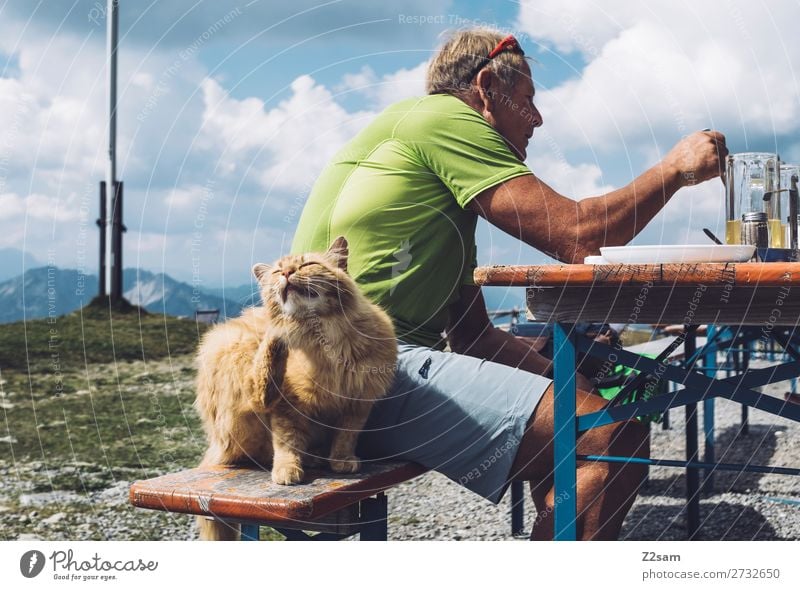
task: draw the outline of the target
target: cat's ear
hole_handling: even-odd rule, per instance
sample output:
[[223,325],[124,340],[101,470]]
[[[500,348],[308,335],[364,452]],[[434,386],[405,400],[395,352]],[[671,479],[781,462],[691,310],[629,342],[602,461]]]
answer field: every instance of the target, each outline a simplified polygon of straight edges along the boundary
[[326,253],[326,257],[329,259],[341,269],[345,271],[347,270],[347,261],[349,254],[348,243],[344,236],[339,236],[333,242]]
[[262,263],[258,263],[252,267],[252,271],[255,276],[260,283],[263,277],[271,271],[273,267],[267,264]]

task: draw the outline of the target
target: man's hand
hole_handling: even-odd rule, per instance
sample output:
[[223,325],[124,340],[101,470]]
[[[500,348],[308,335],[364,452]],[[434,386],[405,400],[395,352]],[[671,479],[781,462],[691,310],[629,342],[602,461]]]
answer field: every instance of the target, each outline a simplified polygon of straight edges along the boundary
[[698,131],[684,138],[673,147],[661,162],[665,167],[673,169],[678,173],[683,186],[691,186],[712,178],[723,175],[728,150],[725,144],[725,138],[723,134],[713,131]]

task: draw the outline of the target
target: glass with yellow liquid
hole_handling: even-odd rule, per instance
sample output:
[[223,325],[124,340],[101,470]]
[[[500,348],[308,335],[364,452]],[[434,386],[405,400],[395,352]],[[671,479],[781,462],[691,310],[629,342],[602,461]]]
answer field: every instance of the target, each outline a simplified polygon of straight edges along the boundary
[[782,247],[785,231],[782,227],[781,217],[772,214],[774,206],[772,202],[778,195],[780,163],[777,154],[757,152],[750,152],[729,155],[726,162],[726,244],[741,244],[742,214],[761,212],[766,213],[769,220],[770,247]]
[[797,226],[797,218],[800,206],[797,195],[793,194],[800,180],[800,165],[780,162],[780,187],[779,198],[777,202],[778,208],[775,217],[779,218],[783,226],[784,243],[782,247],[794,249],[798,247],[797,240],[800,230]]
[[[783,223],[777,219],[768,219],[769,247],[774,248],[785,248],[787,239],[788,225]],[[742,222],[740,218],[739,220],[728,220],[726,224],[726,244],[741,244],[741,238]]]
[[741,240],[741,220],[728,220],[726,224],[726,238],[725,240],[726,244],[740,244]]
[[784,223],[782,223],[780,219],[768,219],[768,227],[770,248],[785,248],[785,237],[788,225]]

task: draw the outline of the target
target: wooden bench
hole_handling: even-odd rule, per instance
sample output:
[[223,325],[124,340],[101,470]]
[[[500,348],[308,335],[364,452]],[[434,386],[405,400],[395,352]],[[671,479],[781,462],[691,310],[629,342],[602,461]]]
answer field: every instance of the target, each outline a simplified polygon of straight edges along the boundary
[[[407,462],[364,462],[360,474],[338,474],[318,469],[306,469],[306,484],[285,486],[272,483],[270,471],[258,468],[218,466],[192,469],[134,482],[130,488],[130,503],[137,507],[212,517],[228,522],[242,524],[242,540],[259,540],[259,526],[268,526],[277,530],[289,540],[338,540],[360,533],[360,540],[386,540],[388,508],[385,490],[416,477],[427,471],[422,466]],[[312,536],[304,531],[319,533]]]

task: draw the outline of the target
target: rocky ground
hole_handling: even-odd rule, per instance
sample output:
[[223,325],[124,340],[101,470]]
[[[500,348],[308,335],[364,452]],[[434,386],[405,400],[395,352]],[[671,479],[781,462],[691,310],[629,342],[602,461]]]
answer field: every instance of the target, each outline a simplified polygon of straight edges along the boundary
[[[62,540],[185,540],[195,537],[191,517],[131,508],[128,503],[129,481],[193,465],[202,450],[197,423],[190,418],[166,428],[152,413],[174,413],[166,401],[178,399],[180,410],[188,415],[191,398],[191,373],[186,370],[187,356],[147,365],[147,386],[160,393],[140,408],[128,400],[125,413],[128,434],[112,443],[100,428],[92,434],[91,423],[67,431],[67,435],[55,442],[46,433],[70,425],[66,408],[63,421],[48,418],[30,432],[15,421],[15,411],[24,406],[27,395],[6,379],[0,393],[0,407],[5,417],[5,427],[0,430],[0,540],[29,539]],[[439,475],[428,474],[390,491],[390,539],[485,540],[510,540],[509,495],[496,507]],[[716,475],[714,494],[704,496],[701,503],[702,539],[729,540],[800,540],[800,483],[796,477],[723,472]],[[722,461],[800,467],[800,425],[751,410],[749,434],[740,432],[740,406],[723,400],[716,403],[717,460]],[[622,538],[640,540],[676,540],[685,539],[685,481],[681,469],[652,468],[649,480],[624,523]],[[653,457],[681,459],[684,455],[683,409],[672,410],[672,430],[663,430],[655,424],[652,433]],[[135,364],[118,373],[119,387],[137,389],[144,368]],[[116,447],[125,449],[135,440],[139,460],[117,460]],[[526,501],[525,519],[528,529],[535,515],[530,499]],[[93,446],[79,437],[91,435],[106,441]],[[776,385],[767,390],[776,395],[785,391],[785,385]],[[47,400],[39,400],[39,416],[46,415]],[[96,376],[104,373],[103,367],[94,367]],[[96,392],[95,402],[99,405],[102,392]],[[169,450],[169,460],[161,460]]]

